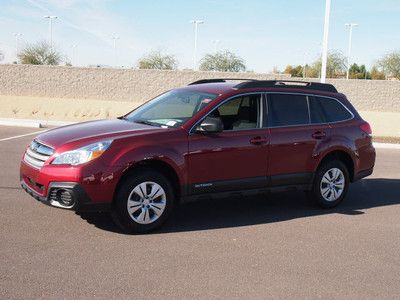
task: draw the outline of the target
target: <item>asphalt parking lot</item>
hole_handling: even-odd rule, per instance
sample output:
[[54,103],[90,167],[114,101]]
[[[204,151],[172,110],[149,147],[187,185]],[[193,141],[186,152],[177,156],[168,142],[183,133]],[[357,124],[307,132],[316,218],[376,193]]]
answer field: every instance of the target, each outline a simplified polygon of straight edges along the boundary
[[0,127],[0,210],[1,216],[0,239],[0,299],[118,297],[139,299],[158,298],[289,298],[400,298],[400,150],[378,149],[376,168],[373,175],[352,185],[347,199],[336,209],[328,211],[317,208],[305,198],[304,193],[289,193],[245,199],[240,198],[198,202],[180,206],[161,231],[146,235],[125,235],[120,233],[107,214],[85,214],[81,216],[69,211],[48,207],[34,200],[19,187],[19,161],[24,149],[35,135],[3,140],[10,137],[28,134],[40,129]]

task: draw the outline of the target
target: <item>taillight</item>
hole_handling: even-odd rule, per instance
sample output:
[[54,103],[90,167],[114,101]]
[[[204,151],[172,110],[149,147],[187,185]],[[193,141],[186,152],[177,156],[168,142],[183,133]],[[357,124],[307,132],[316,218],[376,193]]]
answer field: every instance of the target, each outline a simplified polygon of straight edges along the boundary
[[370,135],[372,134],[372,130],[370,124],[366,122],[365,122],[358,127],[364,132]]

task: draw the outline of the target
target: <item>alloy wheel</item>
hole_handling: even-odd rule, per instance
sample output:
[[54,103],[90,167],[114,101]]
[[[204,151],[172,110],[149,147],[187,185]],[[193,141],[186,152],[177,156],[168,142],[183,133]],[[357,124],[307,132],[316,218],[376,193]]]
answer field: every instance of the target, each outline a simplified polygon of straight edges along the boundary
[[139,184],[132,190],[128,197],[127,206],[128,213],[131,218],[136,222],[140,224],[150,224],[156,221],[161,216],[165,209],[166,205],[166,193],[162,187],[158,184],[150,181],[146,181]]
[[335,201],[340,198],[343,192],[345,185],[345,178],[343,172],[338,168],[330,168],[323,176],[320,185],[320,192],[322,196],[326,201],[331,202]]

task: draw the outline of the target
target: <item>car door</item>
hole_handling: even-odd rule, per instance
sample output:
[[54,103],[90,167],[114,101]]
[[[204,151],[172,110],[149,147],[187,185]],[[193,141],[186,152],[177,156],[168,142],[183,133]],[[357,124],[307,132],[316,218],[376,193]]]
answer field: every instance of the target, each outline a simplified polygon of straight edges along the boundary
[[229,191],[265,187],[267,183],[267,168],[269,136],[268,129],[262,127],[264,106],[261,93],[254,93],[234,97],[226,101],[211,112],[208,116],[220,118],[225,126],[223,132],[217,133],[198,133],[194,130],[189,137],[189,148],[188,157],[190,193],[195,194]]
[[281,186],[303,184],[307,184],[311,183],[316,161],[319,151],[323,144],[328,142],[331,135],[331,127],[327,124],[323,122],[323,117],[319,115],[320,112],[313,110],[310,114],[310,105],[314,108],[315,104],[308,95],[284,93],[270,93],[267,95],[268,109],[268,125],[270,129],[270,149],[269,172],[272,186]]

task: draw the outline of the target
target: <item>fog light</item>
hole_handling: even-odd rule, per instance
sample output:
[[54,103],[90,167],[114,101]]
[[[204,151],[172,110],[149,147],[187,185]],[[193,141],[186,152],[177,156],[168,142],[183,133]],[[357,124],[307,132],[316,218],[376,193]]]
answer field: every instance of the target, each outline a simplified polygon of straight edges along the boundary
[[61,205],[69,207],[69,206],[73,206],[75,201],[72,193],[68,190],[62,189],[58,189],[60,190],[57,190],[56,198],[57,200]]

